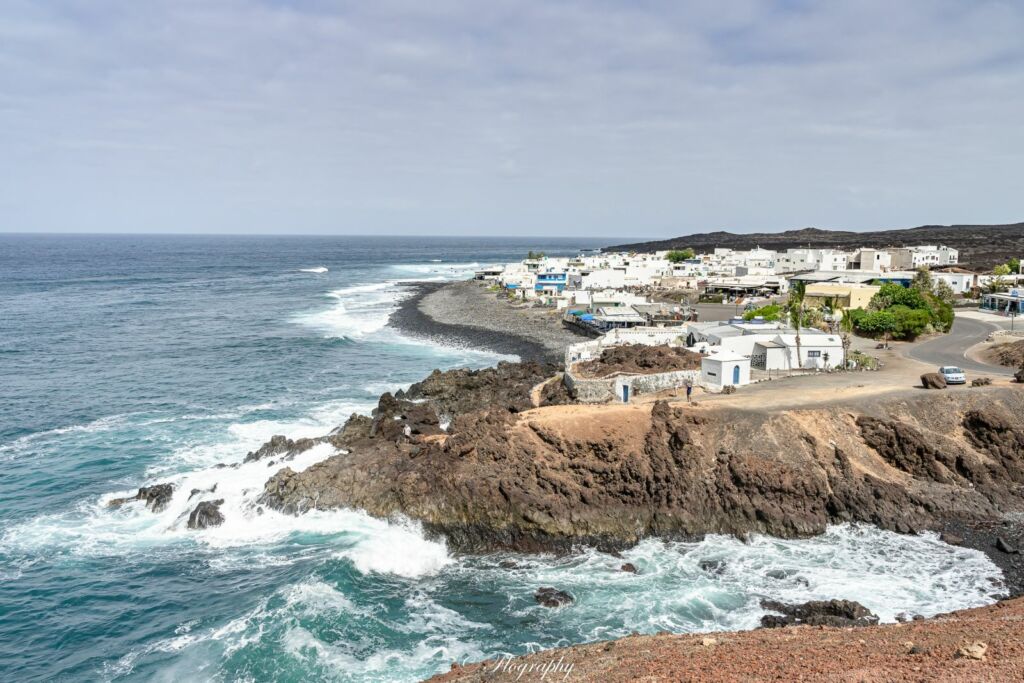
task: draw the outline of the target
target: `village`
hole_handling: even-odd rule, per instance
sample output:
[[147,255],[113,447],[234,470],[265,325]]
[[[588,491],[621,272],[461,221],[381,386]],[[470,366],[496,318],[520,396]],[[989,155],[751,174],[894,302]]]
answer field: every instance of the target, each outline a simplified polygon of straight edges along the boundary
[[1021,312],[1023,276],[1018,258],[985,273],[958,266],[959,251],[941,244],[853,250],[801,248],[776,251],[759,248],[743,251],[722,248],[700,255],[688,249],[650,253],[585,253],[572,257],[550,257],[530,252],[525,260],[478,270],[474,277],[487,283],[495,295],[520,305],[549,309],[567,327],[590,339],[565,348],[563,382],[575,400],[582,403],[629,402],[636,397],[680,390],[728,394],[742,386],[780,378],[877,369],[885,364],[891,342],[925,340],[950,334],[956,315],[986,321],[957,336],[958,343],[935,344],[942,367],[960,372],[961,349],[989,339],[1020,337],[1013,320]]

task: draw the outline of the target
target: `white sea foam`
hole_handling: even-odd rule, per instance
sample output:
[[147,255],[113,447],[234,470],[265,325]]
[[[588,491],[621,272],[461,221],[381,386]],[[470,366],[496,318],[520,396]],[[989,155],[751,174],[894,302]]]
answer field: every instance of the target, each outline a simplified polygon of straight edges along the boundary
[[395,270],[420,274],[439,275],[451,279],[463,279],[471,276],[477,270],[481,268],[482,264],[478,262],[458,263],[445,263],[441,261],[431,261],[427,263],[392,264],[391,268]]
[[367,518],[368,525],[360,530],[367,534],[364,540],[341,552],[337,556],[349,559],[359,571],[365,574],[375,573],[411,577],[429,575],[437,572],[452,562],[444,542],[426,540],[418,525],[408,522],[396,524],[376,524],[377,520]]
[[303,269],[299,269],[299,273],[300,272],[319,274],[326,273],[330,270],[328,268],[323,266],[308,268]]
[[[190,639],[169,639],[160,648],[194,648],[219,639],[227,653],[249,645],[273,652],[292,671],[311,677],[345,680],[416,680],[447,668],[450,661],[474,661],[494,656],[662,630],[692,632],[755,628],[764,612],[759,603],[764,597],[795,603],[813,599],[845,598],[859,601],[889,622],[902,611],[925,615],[986,604],[992,600],[992,582],[1000,580],[999,570],[980,552],[942,544],[934,534],[903,536],[868,527],[843,525],[815,539],[789,540],[754,537],[745,542],[722,536],[710,536],[698,544],[648,540],[616,557],[593,550],[570,556],[499,556],[446,559],[441,574],[409,583],[411,592],[399,610],[345,594],[340,586],[313,576],[279,590],[276,596],[219,628],[182,634]],[[405,574],[397,565],[429,564],[435,551],[420,553],[398,527],[376,528],[373,519],[360,528],[381,541],[363,544],[360,552],[339,554],[359,566],[359,558],[376,557],[394,573]],[[577,598],[570,609],[552,610],[536,605],[531,594],[543,584],[569,591]],[[381,552],[381,545],[409,549],[418,559],[398,560],[394,551]],[[500,569],[498,559],[515,558],[517,569]],[[639,568],[638,574],[622,572],[618,567],[627,560]],[[357,634],[382,632],[391,636],[376,637],[372,645]],[[467,604],[466,592],[477,597]]]
[[[393,524],[353,510],[313,510],[301,515],[282,514],[257,504],[267,479],[284,466],[298,472],[335,454],[334,448],[322,443],[284,462],[278,458],[271,467],[266,460],[245,463],[236,467],[199,469],[160,480],[175,485],[172,498],[165,510],[155,513],[134,500],[115,509],[108,506],[112,499],[133,496],[134,490],[112,492],[67,513],[41,516],[9,529],[0,541],[0,548],[19,552],[38,551],[48,547],[75,555],[100,556],[131,554],[141,548],[193,541],[219,550],[275,543],[297,533],[331,537],[346,549],[341,552],[361,571],[414,577],[436,572],[451,561],[443,543],[426,540],[417,526],[410,523]],[[226,519],[222,525],[203,530],[187,529],[189,514],[202,500],[224,500],[219,509]]]
[[[983,552],[942,544],[935,534],[901,535],[866,526],[840,525],[815,538],[792,540],[755,536],[744,542],[731,537],[711,535],[698,544],[646,540],[616,558],[593,550],[570,557],[515,557],[520,570],[490,570],[511,584],[511,593],[529,594],[531,587],[551,584],[576,596],[572,610],[545,610],[527,601],[514,613],[520,618],[538,618],[560,622],[561,631],[576,632],[578,642],[620,637],[635,631],[697,632],[756,628],[764,612],[759,601],[765,598],[798,603],[816,599],[847,599],[859,601],[889,623],[901,612],[926,615],[989,604],[1001,591],[1001,572]],[[638,574],[623,572],[618,568],[626,560],[638,568]],[[457,571],[480,571],[479,562],[458,566]]]
[[[219,626],[196,630],[193,624],[169,637],[134,651],[105,666],[103,671],[108,679],[130,675],[142,659],[154,653],[172,654],[176,657],[157,674],[157,680],[183,680],[217,671],[217,665],[243,648],[252,647],[270,651],[282,670],[307,678],[353,681],[369,680],[392,681],[419,680],[444,667],[451,661],[471,661],[483,658],[486,654],[481,644],[466,636],[475,631],[489,631],[491,627],[462,618],[458,613],[440,606],[421,594],[407,600],[405,606],[412,618],[407,620],[402,614],[392,617],[378,606],[358,606],[335,586],[315,577],[281,588],[238,617]],[[367,631],[383,628],[394,633],[411,634],[414,638],[407,648],[378,646],[372,654],[365,654],[370,639],[340,637],[335,628],[321,626],[331,622],[341,625],[364,624]]]
[[332,337],[347,339],[358,339],[379,331],[385,327],[390,315],[404,297],[409,296],[410,292],[401,288],[393,281],[350,286],[330,291],[325,296],[333,302],[328,308],[299,315],[294,319],[300,323],[318,330]]
[[[47,548],[76,555],[101,556],[134,553],[141,547],[155,547],[184,542],[196,542],[217,549],[273,543],[295,533],[342,537],[337,541],[361,571],[415,576],[436,571],[449,562],[444,545],[425,540],[417,527],[410,523],[393,525],[353,510],[315,510],[299,516],[281,514],[257,505],[266,481],[283,466],[298,472],[335,454],[334,447],[322,443],[284,462],[280,457],[240,464],[246,452],[258,447],[276,433],[296,438],[322,436],[346,420],[352,412],[367,413],[374,403],[337,401],[321,405],[302,418],[286,422],[264,420],[231,424],[223,440],[181,448],[148,472],[147,481],[173,484],[175,490],[167,508],[156,514],[134,500],[115,509],[109,506],[110,500],[134,496],[135,489],[112,492],[61,513],[40,516],[8,528],[0,540],[0,549],[32,553]],[[220,526],[198,531],[186,528],[189,514],[201,500],[223,500],[220,509],[226,521]],[[391,543],[407,549],[400,557],[390,555]]]
[[34,447],[40,442],[53,438],[76,433],[89,434],[109,431],[123,425],[129,418],[139,413],[125,413],[102,417],[84,424],[69,425],[24,435],[6,444],[0,444],[0,460],[11,460],[25,453],[34,452]]
[[322,640],[304,627],[296,625],[287,630],[282,641],[286,653],[310,667],[322,667],[345,680],[401,681],[420,680],[453,661],[475,661],[485,656],[478,644],[465,642],[456,634],[423,638],[409,649],[381,649],[366,657],[357,657],[348,643],[333,643]]
[[[156,462],[149,467],[146,474],[148,480],[178,474],[187,470],[213,467],[219,464],[231,464],[237,462],[248,452],[257,448],[275,435],[284,435],[290,438],[311,438],[325,435],[345,422],[353,413],[368,414],[377,405],[375,401],[368,398],[362,401],[342,400],[325,402],[311,409],[304,416],[288,419],[270,419],[239,421],[229,424],[222,438],[186,445],[178,448],[166,458]],[[263,409],[273,409],[269,404]]]
[[386,392],[394,393],[400,390],[408,390],[412,383],[384,382],[372,382],[363,387],[364,391],[373,396],[377,397]]

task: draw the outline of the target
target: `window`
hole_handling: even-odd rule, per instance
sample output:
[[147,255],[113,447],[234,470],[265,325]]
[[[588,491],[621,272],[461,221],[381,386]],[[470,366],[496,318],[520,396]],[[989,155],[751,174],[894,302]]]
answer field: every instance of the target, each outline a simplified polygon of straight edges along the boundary
[[808,353],[808,358],[817,358],[821,357],[821,351],[819,350],[809,350]]

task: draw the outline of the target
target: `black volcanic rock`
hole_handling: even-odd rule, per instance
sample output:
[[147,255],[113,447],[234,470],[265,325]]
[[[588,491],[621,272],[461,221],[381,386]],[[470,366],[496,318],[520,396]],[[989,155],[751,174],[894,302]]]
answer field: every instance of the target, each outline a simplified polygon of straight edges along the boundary
[[844,627],[858,627],[876,625],[879,618],[858,602],[845,600],[811,601],[796,605],[792,605],[770,600],[762,600],[760,604],[762,608],[772,612],[778,612],[783,615],[766,615],[762,617],[761,623],[764,628],[776,628],[797,625]]
[[316,439],[303,438],[294,441],[282,435],[274,435],[256,451],[250,452],[246,455],[244,462],[248,463],[270,457],[284,454],[288,456],[293,456],[315,446],[320,441]]
[[138,491],[136,499],[144,501],[147,507],[154,512],[161,512],[167,507],[173,495],[173,485],[169,484],[159,484],[147,487],[141,487]]
[[558,370],[557,366],[535,362],[513,363],[502,361],[496,367],[477,370],[456,369],[443,372],[436,370],[422,381],[414,384],[400,397],[412,401],[427,401],[432,405],[439,418],[448,421],[459,415],[491,406],[522,410],[532,407],[530,392],[538,384],[556,374]]
[[1010,554],[1019,554],[1020,551],[1016,548],[1012,546],[1002,537],[997,537],[995,544],[996,549],[1003,553]]
[[555,608],[566,606],[574,602],[573,596],[564,591],[558,590],[552,587],[544,587],[537,590],[534,596],[536,602],[546,607]]
[[190,515],[187,523],[188,529],[203,529],[223,524],[225,519],[219,508],[224,503],[223,499],[212,501],[204,501],[199,503],[194,509]]

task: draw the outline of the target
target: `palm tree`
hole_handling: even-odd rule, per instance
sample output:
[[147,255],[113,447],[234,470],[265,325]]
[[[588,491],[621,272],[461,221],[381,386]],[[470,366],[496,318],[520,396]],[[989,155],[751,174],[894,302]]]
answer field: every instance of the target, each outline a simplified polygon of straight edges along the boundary
[[848,364],[848,356],[854,324],[853,323],[853,317],[849,309],[843,308],[841,311],[841,317],[839,325],[842,332],[843,360],[844,369]]
[[802,281],[797,281],[792,284],[789,297],[789,317],[791,326],[796,330],[795,338],[797,350],[798,363],[798,367],[802,369],[802,358],[800,330],[802,326],[805,310],[804,300],[806,288],[806,283]]

